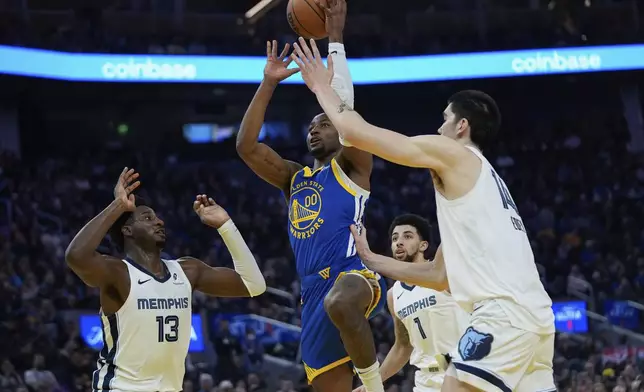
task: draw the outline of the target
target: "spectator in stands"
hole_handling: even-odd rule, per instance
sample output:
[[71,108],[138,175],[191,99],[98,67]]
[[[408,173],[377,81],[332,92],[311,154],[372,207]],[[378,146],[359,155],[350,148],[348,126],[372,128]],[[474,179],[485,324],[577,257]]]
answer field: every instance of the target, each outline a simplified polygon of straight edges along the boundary
[[213,392],[215,388],[214,387],[214,382],[213,377],[209,374],[205,373],[201,373],[199,377],[199,382],[200,388],[198,392]]
[[25,386],[22,378],[15,369],[12,363],[8,359],[4,359],[1,363],[0,368],[0,392],[10,392],[18,389]]
[[35,354],[33,358],[33,367],[25,372],[25,383],[37,392],[53,392],[59,390],[59,387],[57,379],[51,371],[46,369],[45,364],[45,357],[41,354]]

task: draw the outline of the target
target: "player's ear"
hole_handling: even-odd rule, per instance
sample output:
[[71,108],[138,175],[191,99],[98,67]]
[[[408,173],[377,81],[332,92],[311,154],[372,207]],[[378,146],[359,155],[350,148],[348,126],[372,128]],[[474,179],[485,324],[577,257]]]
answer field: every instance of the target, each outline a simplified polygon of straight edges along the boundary
[[127,225],[124,225],[121,230],[121,234],[122,233],[124,237],[131,237],[132,235],[132,231],[131,226]]
[[459,119],[456,126],[456,134],[460,137],[465,136],[465,131],[468,129],[469,125],[469,121],[464,117],[460,119]]
[[429,242],[427,241],[421,241],[421,242],[419,246],[419,250],[423,252],[424,252],[428,249],[429,245]]

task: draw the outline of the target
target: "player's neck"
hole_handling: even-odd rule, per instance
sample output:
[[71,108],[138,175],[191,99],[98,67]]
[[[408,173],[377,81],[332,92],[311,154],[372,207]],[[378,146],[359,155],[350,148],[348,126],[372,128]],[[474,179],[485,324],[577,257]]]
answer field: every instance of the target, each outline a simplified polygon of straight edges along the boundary
[[335,153],[331,154],[327,156],[319,158],[315,158],[314,161],[313,170],[315,170],[319,168],[327,165],[331,162],[335,155]]
[[158,276],[162,275],[164,271],[163,266],[161,260],[161,250],[159,249],[148,250],[137,247],[126,248],[126,253],[129,258],[136,263],[151,273]]
[[425,259],[424,256],[420,255],[420,257],[415,257],[412,262],[413,263],[422,263],[427,262],[429,261]]

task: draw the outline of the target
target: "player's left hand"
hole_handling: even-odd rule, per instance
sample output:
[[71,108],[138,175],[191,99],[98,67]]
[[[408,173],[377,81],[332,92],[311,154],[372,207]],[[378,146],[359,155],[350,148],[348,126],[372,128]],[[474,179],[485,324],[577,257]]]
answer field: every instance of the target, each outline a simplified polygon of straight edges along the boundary
[[333,77],[333,64],[332,57],[328,57],[328,69],[324,64],[320,53],[314,39],[310,39],[310,49],[305,39],[300,37],[298,42],[294,43],[294,50],[291,56],[298,66],[301,72],[302,77],[309,89],[314,93],[319,89],[330,85]]
[[197,195],[192,207],[203,223],[211,227],[218,229],[226,222],[231,219],[228,213],[211,198],[204,194],[200,195]]
[[369,260],[369,257],[372,253],[369,246],[367,239],[367,230],[363,225],[360,230],[355,226],[357,225],[351,224],[350,229],[355,241],[356,251],[362,260],[364,262]]
[[326,31],[329,36],[330,42],[342,42],[343,31],[345,26],[347,11],[347,7],[346,0],[326,0],[326,5],[318,0],[315,1],[324,9],[326,19],[325,23]]

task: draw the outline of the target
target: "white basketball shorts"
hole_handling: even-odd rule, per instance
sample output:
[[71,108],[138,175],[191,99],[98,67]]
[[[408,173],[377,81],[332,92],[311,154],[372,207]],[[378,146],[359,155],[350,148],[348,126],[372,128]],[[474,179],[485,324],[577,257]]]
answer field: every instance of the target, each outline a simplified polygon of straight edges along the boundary
[[553,375],[552,364],[554,352],[554,333],[538,334],[515,327],[510,322],[503,308],[493,299],[476,308],[472,315],[470,324],[460,339],[456,349],[450,353],[451,362],[445,374],[484,391],[521,392],[545,392],[556,391]]

